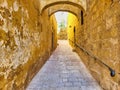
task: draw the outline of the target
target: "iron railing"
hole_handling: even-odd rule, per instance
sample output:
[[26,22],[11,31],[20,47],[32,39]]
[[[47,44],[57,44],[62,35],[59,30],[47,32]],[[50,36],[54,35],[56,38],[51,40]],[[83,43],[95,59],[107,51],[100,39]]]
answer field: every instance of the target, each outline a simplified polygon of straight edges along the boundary
[[77,44],[71,40],[69,38],[69,41],[73,43],[73,44],[79,48],[84,52],[86,53],[91,57],[98,61],[106,67],[107,67],[110,72],[111,77],[114,77],[115,75],[115,70],[111,68],[111,67],[106,64],[100,59],[96,56],[95,56],[91,53],[85,49],[81,46]]

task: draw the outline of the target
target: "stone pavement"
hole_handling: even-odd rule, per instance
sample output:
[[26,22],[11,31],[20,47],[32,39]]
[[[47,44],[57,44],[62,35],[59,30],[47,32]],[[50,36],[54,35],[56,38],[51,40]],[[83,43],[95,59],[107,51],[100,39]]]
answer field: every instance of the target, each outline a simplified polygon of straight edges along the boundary
[[38,73],[33,79],[29,85],[26,90],[102,90],[101,88],[95,80],[91,75],[82,62],[79,56],[74,52],[72,52],[72,48],[70,46],[67,41],[63,40],[59,40],[58,42],[59,44],[57,48],[53,53],[49,59],[46,63]]

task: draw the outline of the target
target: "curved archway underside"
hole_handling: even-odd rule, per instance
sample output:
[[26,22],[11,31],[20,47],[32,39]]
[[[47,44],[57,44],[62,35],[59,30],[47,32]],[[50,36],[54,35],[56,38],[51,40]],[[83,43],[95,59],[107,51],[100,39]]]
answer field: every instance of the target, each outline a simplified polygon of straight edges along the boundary
[[77,12],[81,10],[80,8],[79,10],[79,8],[72,5],[66,4],[61,5],[63,6],[59,5],[55,5],[48,8],[49,16],[50,16],[56,12],[60,11],[64,11],[69,12],[75,15],[76,16],[81,12]]
[[[68,0],[70,1],[66,0],[41,0],[40,3],[42,3],[41,6],[40,11],[41,13],[46,9],[50,7],[55,5],[59,5],[63,6],[64,4],[67,5],[71,5],[78,8],[83,10],[84,12],[86,9],[86,0]],[[69,9],[68,11],[70,11]]]

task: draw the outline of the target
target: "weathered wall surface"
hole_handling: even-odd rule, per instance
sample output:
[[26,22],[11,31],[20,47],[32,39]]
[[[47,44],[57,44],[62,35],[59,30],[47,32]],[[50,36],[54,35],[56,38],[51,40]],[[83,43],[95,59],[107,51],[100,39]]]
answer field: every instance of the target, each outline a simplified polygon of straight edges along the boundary
[[[68,36],[68,40],[70,40],[74,42],[76,42],[78,35],[76,34],[79,34],[75,32],[81,29],[80,28],[79,22],[77,17],[71,13],[68,13],[68,21],[67,30]],[[73,46],[75,45],[71,42],[69,43]]]
[[52,30],[51,43],[52,44],[51,46],[52,48],[51,47],[52,51],[56,49],[57,45],[57,22],[55,16],[56,15],[51,15],[50,18],[51,32]]
[[[43,14],[43,16],[40,16],[39,11],[39,0],[0,0],[0,90],[24,90],[26,86],[37,71],[44,63],[49,56],[50,56],[51,50],[51,37],[52,33],[51,29],[49,30],[47,29],[51,28],[49,24],[50,24],[49,19],[48,21],[48,16],[47,14]],[[49,27],[49,28],[44,25],[45,24],[46,22]],[[56,46],[57,45],[54,45],[54,49]],[[44,24],[43,23],[44,20]]]
[[[120,27],[120,12],[119,7],[120,9],[120,4],[119,0],[88,0],[87,4],[87,6],[88,4],[86,13],[84,13],[84,22],[82,26],[81,23],[81,15],[79,18],[80,25],[80,29],[77,29],[76,34],[76,43],[80,45],[86,49],[87,51],[91,53],[95,56],[99,57],[102,61],[108,65],[116,71],[116,76],[111,78],[109,70],[103,65],[101,64],[96,60],[95,60],[85,53],[78,48],[76,46],[76,50],[79,54],[83,60],[84,62],[91,72],[91,73],[96,79],[102,87],[106,90],[120,90],[120,75],[118,74],[120,71],[120,54],[119,56],[120,50],[120,35],[119,31]],[[72,37],[74,37],[73,35]],[[77,23],[77,20],[76,21]]]

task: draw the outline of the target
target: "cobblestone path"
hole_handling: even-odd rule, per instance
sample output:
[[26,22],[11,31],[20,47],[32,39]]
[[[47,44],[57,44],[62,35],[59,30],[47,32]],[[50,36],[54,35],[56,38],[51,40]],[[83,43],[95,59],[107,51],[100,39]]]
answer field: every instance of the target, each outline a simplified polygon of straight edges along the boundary
[[87,70],[85,66],[78,55],[74,52],[72,52],[72,48],[70,46],[67,41],[63,40],[61,40],[57,42],[59,43],[59,44],[57,48],[53,53],[49,59],[46,63],[38,73],[33,79],[29,85],[26,90],[102,90],[101,88],[96,81],[91,75],[88,70]]

